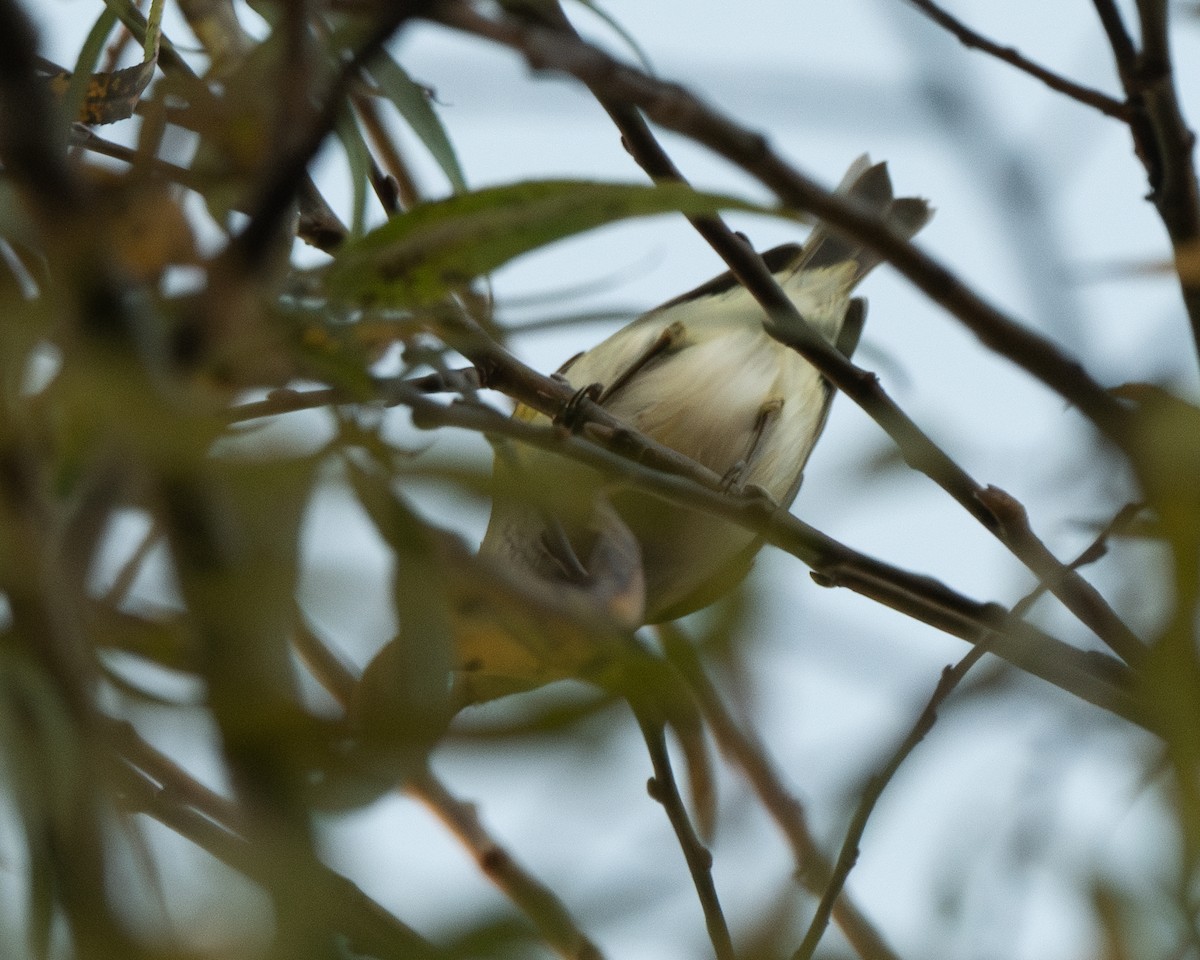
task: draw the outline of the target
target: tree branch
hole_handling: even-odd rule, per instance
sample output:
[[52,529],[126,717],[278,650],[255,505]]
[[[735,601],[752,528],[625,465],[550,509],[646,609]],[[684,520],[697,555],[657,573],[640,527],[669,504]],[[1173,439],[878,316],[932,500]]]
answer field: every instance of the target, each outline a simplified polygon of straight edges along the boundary
[[458,799],[431,772],[407,785],[406,791],[425,805],[474,857],[482,873],[510,898],[534,924],[547,944],[565,960],[601,960],[602,953],[580,928],[558,896],[522,866],[486,829],[474,805]]
[[[622,454],[631,446],[637,450],[644,439],[625,432],[606,435],[596,430],[583,437],[511,418],[480,404],[465,402],[444,405],[400,383],[394,383],[385,402],[406,404],[412,411],[415,425],[425,429],[449,426],[508,437],[580,461],[671,502],[719,516],[759,533],[764,539],[810,566],[819,585],[846,587],[927,624],[972,643],[993,632],[1001,634],[991,649],[1011,663],[1092,703],[1145,727],[1147,721],[1132,695],[1133,675],[1122,663],[1102,654],[1081,651],[1013,617],[999,605],[976,602],[960,595],[933,578],[904,571],[846,547],[773,504],[751,494],[735,495],[720,490],[720,479],[712,471],[675,453],[678,472],[640,462]],[[657,446],[646,440],[648,451]]]
[[[602,953],[580,928],[560,899],[531,873],[488,832],[473,805],[459,800],[428,770],[405,786],[405,791],[422,802],[473,855],[482,873],[503,892],[532,922],[548,945],[566,960],[602,960]],[[299,615],[294,644],[301,657],[322,686],[344,706],[349,703],[357,681],[354,673],[337,658]]]
[[931,0],[907,0],[907,2],[950,33],[966,47],[979,50],[1037,79],[1056,92],[1061,93],[1108,116],[1127,122],[1129,117],[1129,108],[1126,104],[1099,91],[1072,81],[1030,60],[1013,47],[1000,45],[972,29]]
[[[1137,0],[1142,46],[1140,51],[1134,46],[1113,0],[1094,0],[1095,8],[1106,33],[1129,106],[1129,122],[1135,152],[1146,169],[1151,199],[1166,229],[1177,259],[1194,251],[1200,242],[1200,190],[1193,158],[1195,137],[1181,111],[1170,52],[1167,0]],[[1200,358],[1200,283],[1194,271],[1178,270],[1181,293],[1197,352]]]
[[[253,880],[259,878],[261,857],[240,832],[241,818],[237,807],[199,783],[125,724],[113,724],[114,740],[122,758],[115,768],[129,808],[154,818],[235,870]],[[436,957],[438,953],[434,946],[363,893],[353,882],[322,865],[313,873],[314,893],[322,897],[331,907],[339,927],[358,951],[387,960],[404,960]]]
[[1100,21],[1115,57],[1119,72],[1123,75],[1126,69],[1131,67],[1136,56],[1136,50],[1114,0],[1093,0]]
[[[1143,46],[1130,95],[1143,109],[1153,140],[1143,145],[1143,159],[1152,158],[1147,166],[1152,200],[1166,228],[1176,255],[1193,252],[1200,241],[1200,191],[1193,156],[1195,136],[1184,118],[1178,96],[1168,42],[1166,4],[1161,0],[1139,0],[1138,8],[1141,15]],[[1200,358],[1200,282],[1193,271],[1180,270],[1178,274],[1183,299],[1190,321],[1197,353]]]
[[793,955],[793,960],[811,960],[828,923],[829,917],[851,870],[858,858],[860,842],[870,816],[880,796],[900,766],[936,723],[938,709],[972,667],[988,652],[985,644],[980,644],[967,653],[955,666],[946,668],[927,704],[908,734],[883,767],[869,782],[854,813],[828,885],[804,939]]
[[709,936],[718,960],[736,960],[730,934],[712,878],[712,856],[696,834],[678,788],[671,765],[662,725],[647,720],[635,710],[652,761],[654,776],[648,781],[647,788],[652,798],[662,805],[675,832],[693,881],[704,914]]
[[[671,624],[659,628],[668,658],[680,671],[694,693],[714,738],[725,757],[740,768],[767,812],[782,832],[791,849],[798,879],[813,895],[820,895],[827,887],[833,868],[810,833],[802,804],[787,788],[763,745],[752,732],[743,728],[733,717],[706,673],[689,639]],[[897,956],[873,925],[843,890],[833,904],[831,916],[863,960],[898,960]]]
[[[936,723],[938,710],[969,671],[990,649],[991,638],[986,638],[952,667],[946,667],[926,706],[907,735],[880,771],[870,779],[857,806],[832,873],[804,940],[792,960],[811,960],[831,914],[835,910],[846,880],[858,857],[860,843],[868,821],[880,796],[901,765]],[[1141,507],[1131,504],[1121,509],[1070,565],[1075,568],[1095,561],[1105,553],[1109,537],[1132,520]],[[1044,593],[1044,587],[1039,585],[1012,608],[1013,617],[1023,617]]]

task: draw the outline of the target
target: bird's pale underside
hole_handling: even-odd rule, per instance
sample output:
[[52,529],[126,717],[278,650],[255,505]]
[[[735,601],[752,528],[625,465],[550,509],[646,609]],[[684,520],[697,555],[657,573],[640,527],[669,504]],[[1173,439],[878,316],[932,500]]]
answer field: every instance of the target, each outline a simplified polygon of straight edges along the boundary
[[[824,425],[834,391],[812,364],[765,332],[763,311],[747,290],[726,273],[640,317],[599,344],[569,361],[559,372],[574,388],[592,388],[603,406],[630,427],[694,459],[724,478],[731,489],[757,488],[785,508],[796,495],[806,461]],[[564,594],[577,594],[625,629],[682,616],[711,602],[744,578],[761,543],[751,531],[624,487],[549,452],[500,449],[496,463],[498,495],[479,555],[514,576]],[[879,261],[873,252],[818,225],[805,245],[788,244],[764,253],[764,260],[803,318],[848,357],[855,347],[863,317],[863,302],[851,300],[854,287]],[[924,200],[894,197],[886,166],[863,157],[850,167],[838,190],[877,213],[896,232],[911,238],[927,221],[932,211]],[[516,492],[538,488],[548,495],[522,499]],[[477,655],[470,666],[485,671],[493,668]],[[530,411],[519,409],[516,416],[537,419]]]

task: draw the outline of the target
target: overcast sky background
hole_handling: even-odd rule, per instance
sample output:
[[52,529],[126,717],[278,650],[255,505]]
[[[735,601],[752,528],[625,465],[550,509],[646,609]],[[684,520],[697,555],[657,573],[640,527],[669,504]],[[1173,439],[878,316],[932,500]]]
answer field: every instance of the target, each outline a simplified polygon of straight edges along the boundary
[[[859,152],[888,160],[898,193],[930,197],[938,214],[918,240],[990,299],[1071,349],[1103,384],[1152,379],[1196,394],[1196,361],[1176,291],[1163,278],[1127,279],[1120,269],[1165,259],[1169,251],[1123,127],[958,44],[900,0],[761,0],[735,4],[706,0],[609,1],[605,7],[639,41],[659,76],[681,82],[771,141],[802,170],[833,184]],[[1157,883],[1170,869],[1156,799],[1129,758],[1146,742],[1102,713],[1034,680],[1014,682],[945,716],[883,797],[848,887],[902,956],[1076,960],[1095,950],[1086,882],[1096,872],[1134,887]],[[592,754],[567,741],[505,750],[457,745],[438,754],[436,766],[522,860],[558,891],[612,958],[672,960],[706,955],[702,917],[666,820],[644,792],[649,767],[633,724],[617,712],[596,729]],[[755,721],[830,852],[842,836],[847,800],[904,734],[946,665],[966,653],[966,645],[844,591],[820,590],[794,558],[764,553],[756,571],[751,686],[738,703]],[[1035,528],[1062,559],[1073,558],[1132,491],[1062,401],[983,349],[943,312],[884,266],[863,285],[872,307],[858,362],[878,372],[890,393],[978,482],[1000,486],[1026,503]],[[429,26],[408,31],[395,47],[411,75],[430,85],[472,186],[545,176],[643,182],[600,108],[571,82],[533,77],[513,54]],[[932,482],[881,462],[895,460],[884,435],[862,412],[841,398],[811,461],[795,512],[850,546],[944,581],[971,597],[1011,604],[1031,588],[1031,576]],[[721,264],[681,218],[658,218],[599,231],[509,265],[494,278],[501,314],[514,320],[620,309],[630,317],[718,272]],[[328,825],[329,858],[404,920],[437,937],[469,901],[503,910],[503,901],[439,825],[409,800],[390,799]],[[382,551],[345,496],[332,487],[312,512],[306,603],[360,663],[391,634]],[[1117,95],[1116,78],[1089,1],[946,4],[982,31],[1079,80]],[[785,846],[738,779],[726,775],[715,851],[717,883],[737,936],[767,916],[792,869]],[[44,25],[48,55],[69,65],[101,4],[88,0],[26,2]],[[767,199],[744,175],[675,136],[662,137],[678,164],[698,186]],[[605,335],[611,322],[515,338],[520,355],[546,372]],[[220,775],[204,757],[205,730],[159,717],[150,732],[215,783]],[[1143,633],[1160,616],[1104,562],[1088,574]],[[1175,33],[1185,111],[1196,120],[1200,30],[1186,22]],[[487,505],[428,497],[424,507],[445,523],[478,538]],[[761,218],[730,217],[761,248],[800,236],[794,226]],[[210,931],[215,944],[249,930],[253,895],[226,904],[227,929]],[[440,438],[429,455],[487,457],[485,444],[471,438]],[[1047,603],[1035,615],[1064,638],[1089,642],[1068,618]],[[628,49],[597,19],[580,12],[578,24],[616,53]],[[345,204],[345,176],[334,157],[322,166],[322,184]],[[206,859],[180,855],[176,880],[213,875]],[[444,190],[444,180],[413,145],[426,185]],[[200,923],[207,892],[179,920]],[[174,17],[166,29],[177,43],[190,39]]]

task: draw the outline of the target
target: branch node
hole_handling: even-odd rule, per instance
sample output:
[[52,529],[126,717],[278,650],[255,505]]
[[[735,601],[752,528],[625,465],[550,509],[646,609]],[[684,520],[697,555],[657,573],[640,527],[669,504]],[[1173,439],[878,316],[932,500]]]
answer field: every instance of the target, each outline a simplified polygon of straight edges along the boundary
[[479,852],[479,862],[481,867],[489,876],[505,871],[509,865],[509,857],[503,849],[495,845],[489,845]]
[[1014,497],[1002,489],[993,485],[989,485],[976,493],[976,499],[990,512],[1007,541],[1016,534],[1029,530],[1028,515],[1023,505]]
[[825,588],[833,588],[837,586],[837,581],[834,576],[824,571],[811,570],[810,577],[816,585]]

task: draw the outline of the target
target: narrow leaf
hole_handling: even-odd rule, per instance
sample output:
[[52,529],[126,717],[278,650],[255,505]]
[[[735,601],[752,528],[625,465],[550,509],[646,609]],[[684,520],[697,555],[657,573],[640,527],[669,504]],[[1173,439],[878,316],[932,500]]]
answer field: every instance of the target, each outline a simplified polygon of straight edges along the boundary
[[428,91],[411,79],[405,70],[384,50],[370,65],[369,72],[379,85],[380,89],[396,108],[445,174],[455,192],[466,192],[467,186],[455,150],[438,115],[431,105]]
[[575,181],[530,181],[484,189],[420,205],[346,246],[326,272],[329,289],[335,296],[367,303],[396,306],[433,304],[450,288],[495,270],[512,259],[567,237],[628,218],[674,212],[697,214],[730,208],[771,214],[777,212],[728,196],[700,193],[683,184],[648,186]]
[[579,4],[589,10],[610,28],[629,48],[644,70],[649,74],[653,75],[654,71],[646,53],[632,34],[610,13],[593,0],[576,0]]
[[349,171],[352,194],[351,236],[356,237],[362,235],[365,225],[367,194],[367,188],[370,181],[370,153],[363,139],[361,131],[353,115],[347,112],[342,115],[335,127],[335,132],[342,145]]

